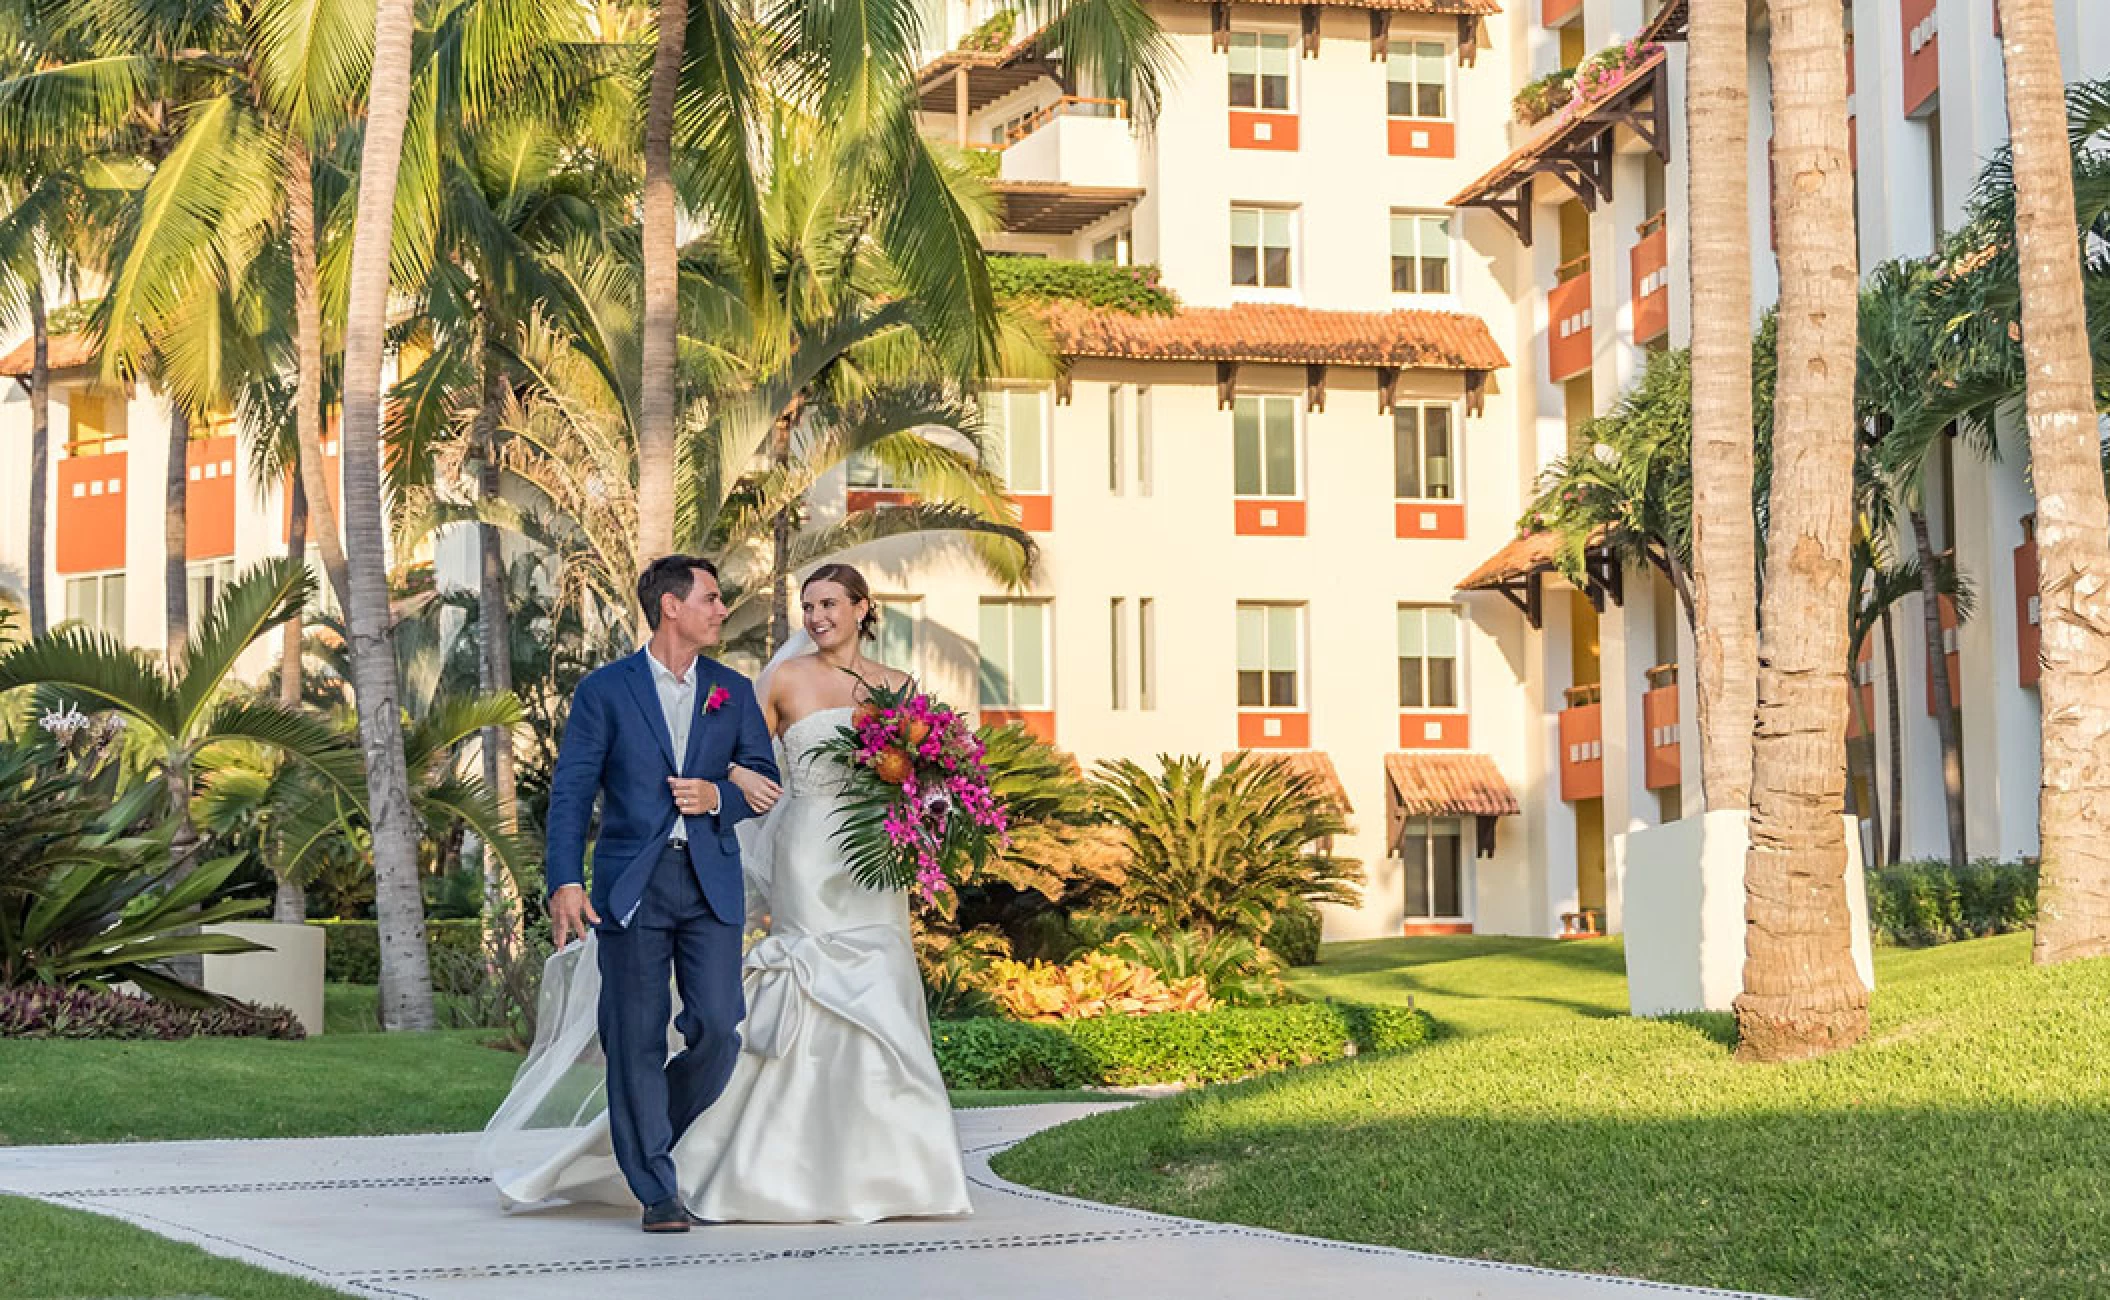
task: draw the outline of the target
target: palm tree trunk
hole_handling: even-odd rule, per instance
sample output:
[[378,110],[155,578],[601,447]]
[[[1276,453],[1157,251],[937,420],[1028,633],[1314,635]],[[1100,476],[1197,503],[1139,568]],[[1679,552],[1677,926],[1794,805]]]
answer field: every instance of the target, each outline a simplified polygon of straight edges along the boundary
[[1692,333],[1693,611],[1703,800],[1710,811],[1748,808],[1753,777],[1753,725],[1757,704],[1757,679],[1748,667],[1757,659],[1757,567],[1753,496],[1750,230],[1747,167],[1748,120],[1747,0],[1690,0],[1688,103]]
[[34,278],[28,288],[29,311],[32,327],[32,360],[28,393],[31,419],[31,459],[28,516],[28,597],[31,636],[43,636],[49,624],[47,573],[49,566],[48,536],[50,435],[49,414],[49,336],[41,281]]
[[643,307],[639,404],[638,460],[639,564],[645,564],[674,550],[678,273],[679,253],[672,162],[672,140],[676,100],[684,54],[687,0],[659,0],[656,44],[650,79],[645,127],[642,209]]
[[1903,748],[1896,631],[1891,609],[1885,608],[1880,615],[1884,658],[1890,758],[1889,837],[1884,860],[1894,863],[1902,859],[1902,834],[1905,787],[1903,768]]
[[[191,784],[189,763],[184,760],[172,760],[167,764],[164,781],[176,827],[168,846],[174,868],[169,879],[172,886],[189,877],[196,867],[195,858],[201,845],[191,814]],[[203,955],[189,954],[168,958],[167,969],[172,977],[193,986],[202,986],[203,970]],[[195,928],[188,928],[181,933],[196,933]]]
[[296,135],[288,135],[285,151],[289,230],[292,256],[297,358],[295,420],[300,484],[313,522],[311,532],[316,540],[326,579],[335,593],[340,611],[349,607],[348,579],[341,531],[329,487],[323,445],[324,336],[319,294],[319,270],[312,165],[305,143]]
[[165,569],[166,654],[173,671],[184,655],[188,634],[187,480],[190,421],[180,403],[172,401],[168,434],[164,525]]
[[[769,651],[772,655],[789,639],[790,569],[792,523],[790,502],[785,502],[776,512],[772,522],[772,581]],[[779,414],[772,432],[772,461],[781,479],[789,464],[792,413],[788,410]]]
[[[1883,809],[1877,786],[1874,758],[1874,722],[1864,702],[1860,685],[1855,674],[1866,632],[1861,634],[1864,639],[1851,645],[1849,649],[1848,689],[1852,715],[1869,743],[1865,746],[1848,745],[1849,789],[1855,793],[1857,811],[1866,814],[1871,824],[1872,866],[1883,866]],[[1865,808],[1859,806],[1860,791],[1867,790],[1868,804]],[[1855,754],[1865,749],[1867,756],[1857,766]]]
[[[297,710],[302,704],[304,682],[303,663],[304,630],[302,615],[298,612],[283,625],[280,674],[280,704],[284,709]],[[304,563],[309,517],[305,492],[301,481],[297,476],[290,484],[290,512],[287,554],[295,563]]]
[[1846,884],[1847,852],[1842,818],[1853,516],[1854,396],[1857,302],[1852,174],[1848,164],[1843,12],[1837,0],[1773,0],[1771,58],[1778,169],[1775,187],[1781,285],[1771,518],[1758,663],[1758,703],[1746,887],[1746,959],[1736,1011],[1741,1059],[1774,1062],[1818,1055],[1858,1041],[1867,1032],[1867,993],[1853,964]]
[[362,148],[349,282],[343,388],[342,497],[346,516],[348,569],[347,623],[368,792],[380,954],[380,1011],[390,1031],[431,1029],[435,1022],[419,869],[419,825],[411,802],[392,635],[380,469],[380,407],[393,209],[409,100],[413,5],[411,0],[378,0],[367,128]]
[[2076,232],[2076,208],[2055,16],[2051,0],[2004,0],[2002,8],[2007,105],[2012,134],[2031,468],[2036,491],[2042,646],[2039,916],[2033,956],[2040,965],[2110,953],[2110,769],[2099,758],[2103,736],[2110,733],[2110,507],[2106,505],[2091,384],[2090,354]]
[[305,923],[307,916],[307,899],[304,889],[288,877],[279,876],[277,883],[273,906],[273,920],[280,923],[291,924]]
[[[485,521],[478,525],[480,571],[478,621],[479,687],[485,694],[512,691],[507,575],[499,526]],[[482,396],[475,427],[480,497],[486,501],[498,500],[502,486],[498,455],[498,424],[507,381],[497,354],[484,340]],[[487,945],[493,952],[517,945],[522,917],[519,889],[494,848],[486,842],[481,847],[485,886],[484,915]],[[496,800],[504,829],[511,833],[517,826],[514,746],[510,727],[486,728],[481,747],[485,782]]]
[[1934,555],[1924,510],[1907,511],[1918,561],[1923,631],[1925,638],[1938,739],[1941,750],[1950,867],[1961,872],[1967,859],[1962,765],[1952,684],[1940,614],[1938,580],[1939,559]]

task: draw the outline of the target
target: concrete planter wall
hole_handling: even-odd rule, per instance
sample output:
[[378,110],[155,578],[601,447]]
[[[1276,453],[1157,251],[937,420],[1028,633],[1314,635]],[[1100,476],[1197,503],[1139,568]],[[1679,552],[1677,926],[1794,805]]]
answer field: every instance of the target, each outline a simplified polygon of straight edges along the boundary
[[[1743,876],[1748,838],[1746,813],[1718,810],[1612,838],[1612,873],[1620,879],[1631,1012],[1639,1017],[1697,1010],[1728,1011],[1741,988],[1745,931]],[[1856,825],[1846,818],[1848,909],[1853,924],[1853,958],[1865,986],[1874,988],[1874,978],[1865,881]]]
[[203,986],[209,991],[250,1003],[283,1007],[293,1012],[310,1036],[324,1032],[324,992],[325,936],[321,929],[309,925],[268,922],[232,922],[209,927],[212,932],[229,934],[264,946],[269,951],[204,956]]

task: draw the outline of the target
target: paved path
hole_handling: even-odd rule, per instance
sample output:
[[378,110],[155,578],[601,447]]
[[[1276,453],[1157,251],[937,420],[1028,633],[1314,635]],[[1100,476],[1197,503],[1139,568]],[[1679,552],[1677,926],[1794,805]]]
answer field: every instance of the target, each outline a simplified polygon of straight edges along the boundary
[[172,1143],[0,1149],[0,1190],[113,1215],[161,1234],[361,1296],[439,1300],[626,1300],[632,1297],[762,1297],[775,1300],[1090,1300],[1109,1297],[1275,1300],[1358,1294],[1397,1300],[1605,1298],[1726,1293],[1435,1257],[1161,1216],[1056,1197],[1007,1183],[989,1172],[988,1156],[1033,1132],[1095,1109],[1073,1103],[962,1111],[959,1118],[977,1213],[964,1221],[924,1220],[855,1227],[724,1225],[667,1238],[638,1233],[633,1212],[572,1207],[510,1216],[500,1213],[490,1188],[468,1171],[475,1135]]

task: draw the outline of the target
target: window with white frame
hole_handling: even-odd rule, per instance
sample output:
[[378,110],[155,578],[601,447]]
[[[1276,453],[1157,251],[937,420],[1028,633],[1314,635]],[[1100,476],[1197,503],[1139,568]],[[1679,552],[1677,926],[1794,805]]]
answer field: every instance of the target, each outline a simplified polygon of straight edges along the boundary
[[1389,116],[1425,119],[1449,118],[1449,60],[1447,47],[1441,41],[1410,41],[1391,44],[1387,59],[1388,110]]
[[126,577],[122,571],[69,577],[65,581],[66,618],[96,631],[106,633],[122,641],[125,636]]
[[870,449],[852,452],[846,460],[847,485],[854,490],[895,491],[904,489],[899,476]]
[[916,673],[917,628],[920,622],[922,600],[914,597],[877,597],[873,603],[877,615],[876,636],[871,656],[889,667],[911,675]]
[[1151,496],[1153,488],[1153,451],[1151,409],[1151,389],[1149,385],[1137,385],[1135,391],[1134,443],[1135,447],[1135,483],[1137,495],[1145,497]]
[[235,563],[231,557],[192,562],[187,567],[187,595],[189,615],[193,629],[197,628],[235,576]]
[[1114,496],[1123,494],[1124,482],[1126,435],[1126,422],[1124,408],[1127,390],[1125,384],[1108,384],[1108,398],[1107,415],[1109,490]]
[[1046,602],[1011,600],[983,600],[979,612],[979,705],[985,709],[1018,710],[1044,710],[1051,707],[1049,636],[1049,607]]
[[1453,245],[1450,215],[1445,213],[1393,212],[1390,223],[1391,279],[1392,292],[1402,294],[1448,294],[1452,292]]
[[1138,600],[1137,621],[1137,706],[1147,712],[1155,708],[1155,598],[1143,597]]
[[1234,399],[1234,493],[1241,497],[1296,498],[1299,492],[1296,398],[1283,395],[1245,395]]
[[1011,492],[1021,494],[1041,494],[1049,491],[1045,404],[1046,392],[1041,389],[992,389],[984,392],[980,402],[986,445],[995,460],[994,466]]
[[1294,255],[1295,213],[1293,209],[1235,205],[1231,210],[1231,278],[1234,286],[1269,289],[1288,289],[1294,286]]
[[1460,619],[1456,607],[1400,605],[1398,609],[1398,665],[1400,706],[1404,709],[1454,709],[1460,707],[1461,655]]
[[1294,39],[1290,32],[1231,32],[1229,39],[1229,106],[1235,108],[1286,112],[1292,109],[1292,80],[1295,66]]
[[1458,480],[1453,431],[1453,407],[1447,403],[1402,403],[1396,404],[1393,411],[1395,442],[1395,499],[1426,501],[1452,501],[1458,498]]
[[1128,708],[1128,630],[1127,599],[1113,596],[1110,600],[1110,642],[1111,706],[1116,712]]
[[1466,841],[1462,821],[1449,818],[1406,818],[1396,850],[1404,868],[1406,916],[1410,920],[1464,920],[1465,912]]
[[1247,709],[1296,710],[1303,708],[1303,606],[1290,604],[1239,604],[1236,615],[1238,706]]

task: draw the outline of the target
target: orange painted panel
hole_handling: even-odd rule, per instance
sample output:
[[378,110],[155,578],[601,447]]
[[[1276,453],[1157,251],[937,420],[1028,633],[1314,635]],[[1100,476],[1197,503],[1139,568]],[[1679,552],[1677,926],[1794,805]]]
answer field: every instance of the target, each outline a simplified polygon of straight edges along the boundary
[[1468,922],[1444,922],[1408,921],[1403,924],[1402,937],[1432,937],[1469,935],[1473,933],[1473,925]]
[[1276,498],[1239,498],[1234,501],[1234,525],[1236,534],[1242,536],[1304,536],[1306,529],[1306,503],[1301,500]]
[[1404,539],[1426,539],[1463,540],[1466,535],[1466,521],[1464,508],[1461,503],[1449,502],[1397,501],[1395,505],[1395,536]]
[[[1945,655],[1947,673],[1949,680],[1952,708],[1961,708],[1962,684],[1959,653],[1951,652]],[[1952,638],[1959,626],[1952,600],[1947,596],[1938,596],[1938,614],[1945,641]],[[1931,656],[1926,656],[1923,646],[1922,654],[1927,660],[1926,708],[1929,716],[1934,716],[1936,712]]]
[[1030,734],[1048,744],[1055,743],[1055,712],[1044,710],[1008,710],[984,708],[978,711],[983,726],[995,726],[1014,723],[1023,725]]
[[1407,750],[1436,749],[1466,749],[1470,747],[1470,720],[1468,714],[1445,712],[1417,712],[1403,711],[1400,715],[1400,748]]
[[1583,0],[1542,0],[1541,11],[1541,25],[1547,27],[1560,26],[1583,9]]
[[1549,318],[1548,331],[1548,374],[1553,383],[1564,382],[1589,369],[1592,362],[1592,275],[1587,272],[1552,287],[1548,295]]
[[2041,614],[2039,600],[2039,575],[2037,547],[2032,530],[2013,555],[2019,684],[2025,687],[2037,687],[2041,674]]
[[1044,533],[1052,530],[1052,496],[1048,494],[1013,495],[1010,500],[1018,507],[1020,514],[1020,526],[1027,531]]
[[868,511],[893,506],[910,504],[915,499],[911,493],[899,490],[858,488],[853,487],[847,490],[847,509],[852,512]]
[[1633,335],[1636,342],[1650,341],[1668,331],[1670,320],[1667,232],[1660,228],[1638,241],[1631,252],[1630,261],[1634,290]]
[[1646,789],[1657,790],[1679,785],[1682,779],[1681,750],[1679,731],[1680,714],[1677,685],[1649,689],[1643,696],[1643,718],[1646,735],[1646,751],[1644,763]]
[[58,462],[58,498],[54,512],[56,529],[55,558],[59,573],[73,574],[125,569],[126,565],[126,495],[128,491],[128,454],[122,453],[66,457]]
[[1238,718],[1238,749],[1309,749],[1309,714],[1300,712],[1254,711],[1239,713]]
[[1392,118],[1388,120],[1388,153],[1393,156],[1451,158],[1456,156],[1455,126],[1453,122],[1430,119]]
[[188,482],[186,498],[186,556],[193,561],[234,555],[235,511],[235,466],[238,454],[236,440],[231,434],[192,441],[188,450]]
[[[339,450],[341,446],[336,419],[333,415],[323,442],[323,454],[325,477],[329,489],[332,508],[337,514],[341,531],[343,522],[342,509],[342,472]],[[282,537],[290,543],[291,537],[291,481],[289,477],[286,491],[283,495],[282,518]]]
[[1566,708],[1560,712],[1559,721],[1561,798],[1570,802],[1603,797],[1602,706],[1598,702]]
[[1229,139],[1231,148],[1285,151],[1296,151],[1299,147],[1299,117],[1293,113],[1265,112],[1246,110],[1232,110],[1229,115]]
[[1908,117],[1922,109],[1940,88],[1938,20],[1936,16],[1939,0],[1900,0],[1903,62],[1902,69],[1903,111]]

